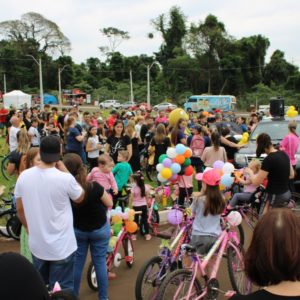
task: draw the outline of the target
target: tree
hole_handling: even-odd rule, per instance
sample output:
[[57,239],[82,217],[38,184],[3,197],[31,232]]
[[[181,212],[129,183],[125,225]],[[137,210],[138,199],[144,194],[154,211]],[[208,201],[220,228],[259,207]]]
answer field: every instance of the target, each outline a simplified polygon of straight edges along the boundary
[[9,40],[21,43],[31,40],[36,41],[39,45],[39,51],[43,53],[53,54],[58,52],[62,55],[70,51],[71,44],[69,40],[61,31],[58,25],[52,21],[47,19],[40,14],[34,12],[30,12],[21,16],[21,20],[11,20],[5,21],[0,23],[0,34],[5,38]]
[[109,46],[105,46],[99,47],[100,51],[105,54],[112,53],[114,53],[120,44],[125,40],[131,39],[130,38],[129,33],[126,31],[124,31],[114,27],[108,27],[100,29],[100,31],[103,35],[107,37],[109,44]]

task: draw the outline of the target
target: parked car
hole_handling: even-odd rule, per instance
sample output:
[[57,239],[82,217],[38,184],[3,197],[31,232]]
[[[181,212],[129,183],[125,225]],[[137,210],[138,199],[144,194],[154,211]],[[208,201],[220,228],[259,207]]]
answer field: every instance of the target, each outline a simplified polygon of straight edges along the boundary
[[153,107],[153,109],[157,111],[164,110],[172,110],[177,108],[177,106],[171,103],[165,102],[158,104]]
[[115,100],[106,100],[102,102],[99,105],[99,106],[101,109],[106,108],[113,108],[117,109],[120,108],[121,105],[119,101]]
[[230,132],[230,136],[231,135],[235,137],[238,142],[242,137],[243,132],[240,126],[238,126],[235,122],[225,121],[221,121],[223,122],[213,123],[209,123],[209,127],[211,130],[215,130],[217,129],[221,135],[221,133],[223,128],[229,128]]
[[129,108],[133,109],[137,109],[138,107],[137,103],[129,101],[130,102],[121,103],[120,108],[123,109],[129,109]]

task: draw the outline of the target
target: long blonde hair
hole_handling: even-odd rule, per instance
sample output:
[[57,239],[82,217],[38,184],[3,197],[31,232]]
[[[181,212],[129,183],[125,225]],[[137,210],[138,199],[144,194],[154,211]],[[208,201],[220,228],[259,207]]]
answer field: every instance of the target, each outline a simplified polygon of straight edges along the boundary
[[131,138],[133,138],[133,136],[135,132],[135,122],[131,120],[129,120],[127,125],[125,129],[125,134],[129,136]]
[[27,132],[25,129],[22,129],[18,132],[17,137],[18,143],[17,152],[19,152],[21,154],[26,154],[30,148],[30,143]]

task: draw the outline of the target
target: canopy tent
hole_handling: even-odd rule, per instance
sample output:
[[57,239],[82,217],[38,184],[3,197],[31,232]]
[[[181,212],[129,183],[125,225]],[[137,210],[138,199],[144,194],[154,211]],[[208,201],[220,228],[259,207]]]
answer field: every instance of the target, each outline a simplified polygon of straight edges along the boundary
[[15,91],[12,91],[3,95],[3,99],[4,107],[8,108],[12,106],[18,109],[20,109],[26,106],[29,108],[31,107],[31,95],[21,92],[23,91],[17,90],[13,90]]
[[58,104],[57,98],[55,96],[48,94],[45,93],[44,96],[44,104]]

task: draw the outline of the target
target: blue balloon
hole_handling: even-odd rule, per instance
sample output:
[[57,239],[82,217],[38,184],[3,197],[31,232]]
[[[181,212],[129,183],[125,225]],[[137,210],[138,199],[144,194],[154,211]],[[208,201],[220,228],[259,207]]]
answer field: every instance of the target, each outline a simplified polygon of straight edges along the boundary
[[176,153],[179,155],[184,154],[186,150],[186,147],[182,144],[178,144],[177,146],[176,144],[175,150],[176,148]]
[[232,185],[234,181],[233,176],[232,178],[229,174],[225,174],[221,177],[221,181],[220,183],[224,186],[228,188],[228,187],[232,187],[230,186]]
[[181,168],[181,166],[177,163],[173,163],[171,166],[172,173],[174,174],[178,174],[180,172]]

